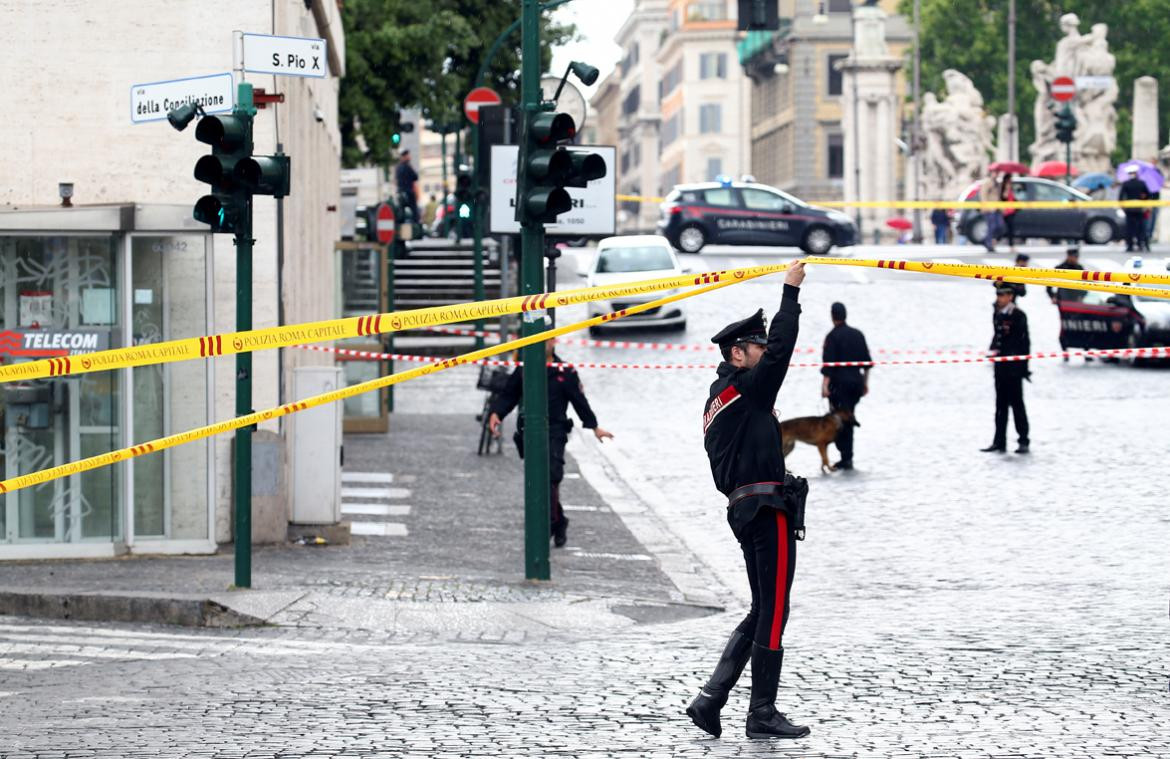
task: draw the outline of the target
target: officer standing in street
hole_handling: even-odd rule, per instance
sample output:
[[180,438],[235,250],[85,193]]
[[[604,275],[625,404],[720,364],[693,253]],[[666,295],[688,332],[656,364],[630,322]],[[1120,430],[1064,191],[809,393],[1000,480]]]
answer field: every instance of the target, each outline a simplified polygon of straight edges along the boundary
[[[1059,307],[1060,301],[1068,301],[1077,302],[1084,299],[1084,291],[1067,288],[1046,287],[1046,291],[1051,302]],[[1079,248],[1070,246],[1066,251],[1066,259],[1053,268],[1059,269],[1083,271],[1084,267],[1079,263]],[[1062,351],[1067,351],[1068,347],[1063,318],[1061,318],[1061,325],[1059,340]],[[1062,360],[1067,363],[1070,359],[1066,354]],[[1086,357],[1086,361],[1091,361],[1091,357]]]
[[[569,520],[564,514],[559,495],[559,487],[564,477],[565,449],[573,424],[566,412],[570,403],[586,429],[592,429],[598,440],[612,439],[613,435],[599,426],[596,418],[584,393],[580,379],[575,369],[569,366],[557,366],[564,363],[555,353],[555,337],[546,340],[546,360],[551,364],[548,368],[548,405],[550,496],[550,534],[557,548],[566,545]],[[504,389],[498,394],[491,408],[489,424],[492,435],[499,438],[501,422],[520,402],[523,396],[522,367],[517,367],[511,374]],[[517,443],[522,459],[523,419],[522,415],[517,425]]]
[[703,412],[704,441],[716,487],[728,498],[727,519],[743,551],[752,597],[751,609],[729,639],[712,676],[686,710],[696,725],[717,738],[721,733],[720,711],[750,658],[752,669],[751,697],[745,732],[749,738],[799,738],[809,735],[808,727],[794,725],[774,707],[783,658],[782,635],[789,613],[789,596],[794,576],[798,530],[802,535],[802,522],[803,492],[798,515],[791,489],[785,487],[786,473],[781,447],[781,432],[773,408],[795,347],[800,312],[799,289],[804,277],[804,263],[796,262],[787,270],[779,309],[766,332],[762,309],[752,316],[727,326],[712,339],[724,354]]
[[[996,397],[995,436],[991,445],[980,450],[987,452],[1006,453],[1006,435],[1008,411],[1011,410],[1018,436],[1018,446],[1015,452],[1026,455],[1029,451],[1029,426],[1023,396],[1023,380],[1031,378],[1027,360],[994,362],[994,372]],[[997,289],[993,321],[994,335],[989,349],[997,356],[1027,355],[1031,349],[1026,315],[1015,303],[1015,291],[1009,283],[1003,283]]]
[[[831,316],[834,327],[825,338],[822,359],[823,363],[844,362],[872,362],[863,332],[846,324],[846,307],[840,301],[831,305]],[[827,367],[823,367],[822,397],[829,399],[831,411],[842,410],[853,412],[860,399],[868,393],[868,377],[871,367]],[[842,457],[833,467],[839,470],[853,470],[853,430],[858,425],[855,421],[843,424],[838,431],[835,443]]]
[[[1145,215],[1147,209],[1139,208],[1123,208],[1126,219],[1126,230],[1125,235],[1127,252],[1138,250],[1148,249],[1148,243],[1145,233]],[[1118,197],[1120,201],[1133,200],[1149,200],[1149,191],[1144,181],[1139,178],[1137,165],[1132,165],[1126,168],[1127,179],[1121,184]]]

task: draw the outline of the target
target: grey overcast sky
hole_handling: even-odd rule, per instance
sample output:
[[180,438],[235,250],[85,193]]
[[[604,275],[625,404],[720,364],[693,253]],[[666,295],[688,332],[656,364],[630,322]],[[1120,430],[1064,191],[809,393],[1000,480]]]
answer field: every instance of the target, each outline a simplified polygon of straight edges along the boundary
[[[621,58],[621,49],[612,41],[615,35],[633,8],[633,0],[576,0],[554,11],[554,18],[561,21],[575,23],[580,40],[553,49],[552,72],[561,76],[571,60],[579,60],[596,66],[600,71],[599,83],[610,72]],[[591,97],[597,86],[586,88],[574,80],[574,84],[581,87],[587,98]]]

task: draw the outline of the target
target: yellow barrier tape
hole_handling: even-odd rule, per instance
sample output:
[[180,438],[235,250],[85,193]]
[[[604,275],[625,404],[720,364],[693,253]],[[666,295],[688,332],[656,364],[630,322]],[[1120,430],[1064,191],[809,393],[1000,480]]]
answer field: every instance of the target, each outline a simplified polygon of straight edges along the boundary
[[[611,313],[478,350],[459,356],[321,394],[299,401],[183,432],[36,472],[0,481],[0,495],[167,449],[344,399],[465,364],[599,324],[664,306],[673,302],[709,292],[766,274],[762,272],[746,277],[722,280],[715,284],[698,287]],[[788,269],[788,264],[782,264],[778,270]]]
[[[815,201],[807,201],[809,205],[830,208],[875,208],[932,210],[936,208],[984,210],[1029,209],[1109,208],[1132,208],[1137,209],[1154,208],[1170,206],[1170,199],[1160,200],[1126,200],[1052,201],[997,201],[955,200],[915,201],[911,200],[891,201],[839,201],[835,200]],[[614,197],[619,201],[646,203],[660,203],[664,201],[663,197],[618,194]]]
[[[655,279],[612,286],[588,288],[363,316],[174,340],[143,346],[113,349],[77,356],[57,358],[0,366],[0,383],[197,359],[318,342],[435,326],[448,323],[493,318],[503,315],[578,304],[596,300],[607,300],[683,287],[697,286],[729,279],[736,281],[745,278],[746,268]],[[777,272],[788,267],[784,264],[751,268],[760,275]]]
[[[0,383],[203,358],[426,327],[570,305],[724,281],[740,281],[784,270],[788,264],[775,264],[640,281],[613,286],[588,288],[397,312],[169,341],[148,346],[115,349],[78,356],[48,359],[0,367]],[[1007,276],[1018,276],[1103,283],[1095,287],[1077,288],[1119,292],[1112,283],[1170,285],[1170,275],[1132,272],[1104,272],[966,264],[818,257],[807,257],[805,262],[828,265],[884,268],[985,279]],[[1161,298],[1170,297],[1170,293],[1152,290],[1137,294]]]

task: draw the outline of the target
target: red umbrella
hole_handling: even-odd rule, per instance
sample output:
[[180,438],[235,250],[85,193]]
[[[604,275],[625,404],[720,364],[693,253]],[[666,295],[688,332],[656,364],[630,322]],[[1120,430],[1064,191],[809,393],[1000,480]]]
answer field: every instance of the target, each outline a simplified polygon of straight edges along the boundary
[[911,221],[905,217],[900,216],[891,218],[886,221],[887,226],[899,230],[908,230],[912,229],[913,225]]
[[1079,172],[1074,167],[1066,171],[1066,163],[1061,161],[1048,161],[1040,164],[1035,168],[1034,174],[1040,177],[1061,178],[1067,175],[1077,176]]
[[1011,173],[1017,175],[1027,175],[1031,172],[1028,166],[1019,162],[1007,161],[992,163],[989,167],[989,171],[995,171],[1005,173]]

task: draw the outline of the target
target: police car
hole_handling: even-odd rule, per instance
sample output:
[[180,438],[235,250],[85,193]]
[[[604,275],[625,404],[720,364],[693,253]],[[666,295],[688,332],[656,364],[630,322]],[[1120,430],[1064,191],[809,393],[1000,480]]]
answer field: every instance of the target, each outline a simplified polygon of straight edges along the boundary
[[[1102,349],[1170,346],[1170,303],[1164,299],[1138,295],[1134,296],[1095,291],[1076,291],[1084,293],[1072,299],[1058,300],[1064,344],[1071,348]],[[1170,258],[1163,265],[1167,269],[1162,269],[1154,262],[1144,262],[1141,256],[1130,257],[1122,269],[1127,272],[1155,271],[1170,270]]]
[[775,246],[799,247],[811,255],[825,255],[835,246],[843,247],[856,244],[856,227],[848,215],[837,211],[818,208],[772,187],[748,182],[723,181],[675,186],[660,206],[659,232],[679,251],[696,254],[707,244]]

